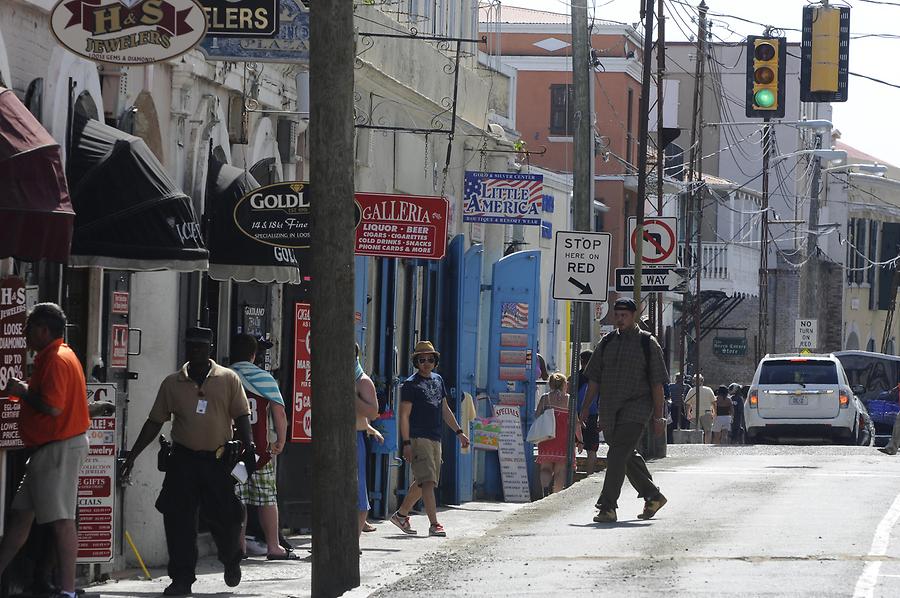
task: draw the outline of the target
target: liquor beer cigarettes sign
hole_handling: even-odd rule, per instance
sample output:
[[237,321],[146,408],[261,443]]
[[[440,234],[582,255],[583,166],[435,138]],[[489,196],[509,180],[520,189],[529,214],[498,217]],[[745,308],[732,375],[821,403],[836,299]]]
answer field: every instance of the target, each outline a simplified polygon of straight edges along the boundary
[[53,9],[51,16],[51,29],[60,44],[77,54],[93,61],[129,65],[148,64],[165,61],[183,54],[197,45],[206,35],[207,19],[203,8],[193,0],[60,0]]
[[356,193],[356,255],[419,259],[442,259],[446,250],[449,205],[445,198],[439,197],[366,193]]

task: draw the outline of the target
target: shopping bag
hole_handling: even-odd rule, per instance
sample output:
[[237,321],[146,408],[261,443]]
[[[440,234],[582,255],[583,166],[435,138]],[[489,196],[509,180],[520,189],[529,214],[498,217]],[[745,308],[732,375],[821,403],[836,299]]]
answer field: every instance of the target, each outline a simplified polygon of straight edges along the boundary
[[546,409],[533,423],[530,428],[527,435],[527,441],[534,444],[551,439],[556,437],[556,421],[553,409]]

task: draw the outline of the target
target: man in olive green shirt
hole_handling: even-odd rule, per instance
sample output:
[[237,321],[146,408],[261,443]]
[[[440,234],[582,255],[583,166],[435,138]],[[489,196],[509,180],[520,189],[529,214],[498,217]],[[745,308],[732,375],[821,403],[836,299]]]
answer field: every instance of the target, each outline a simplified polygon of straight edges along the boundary
[[643,459],[635,449],[649,419],[653,416],[653,430],[656,435],[665,433],[666,421],[664,414],[664,388],[668,376],[661,348],[655,339],[636,324],[636,303],[631,299],[623,298],[615,301],[613,313],[617,330],[604,337],[598,345],[585,369],[585,374],[589,381],[580,416],[581,421],[586,421],[590,407],[599,395],[599,426],[609,447],[603,489],[596,505],[599,512],[594,521],[600,523],[616,521],[617,502],[626,476],[645,502],[644,511],[637,517],[649,520],[667,501],[655,485]]

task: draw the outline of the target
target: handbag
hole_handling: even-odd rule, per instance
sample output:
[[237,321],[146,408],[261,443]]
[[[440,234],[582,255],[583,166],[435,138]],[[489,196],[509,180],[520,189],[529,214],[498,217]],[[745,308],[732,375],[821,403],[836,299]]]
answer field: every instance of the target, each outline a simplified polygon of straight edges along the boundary
[[544,411],[532,424],[527,434],[527,441],[533,444],[536,444],[556,437],[556,420],[553,408]]

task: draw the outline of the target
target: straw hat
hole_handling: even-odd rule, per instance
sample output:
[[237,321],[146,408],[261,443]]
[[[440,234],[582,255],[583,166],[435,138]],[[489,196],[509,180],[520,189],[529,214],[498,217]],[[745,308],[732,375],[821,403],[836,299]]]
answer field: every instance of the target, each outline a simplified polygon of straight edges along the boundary
[[423,341],[418,342],[415,347],[412,357],[422,354],[433,354],[440,357],[440,353],[435,350],[433,345],[431,341]]

